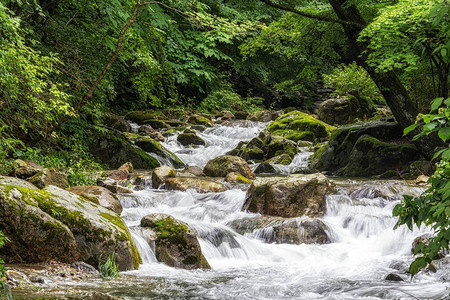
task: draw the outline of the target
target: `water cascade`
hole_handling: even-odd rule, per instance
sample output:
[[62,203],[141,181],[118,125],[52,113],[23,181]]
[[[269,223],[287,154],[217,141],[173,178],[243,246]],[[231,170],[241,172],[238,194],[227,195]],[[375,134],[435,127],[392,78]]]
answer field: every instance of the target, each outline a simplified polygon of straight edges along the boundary
[[[448,282],[450,275],[448,268],[438,268],[438,272],[423,271],[411,279],[405,272],[411,261],[411,245],[415,237],[430,232],[429,228],[416,228],[413,233],[406,228],[393,230],[396,221],[392,216],[392,210],[404,193],[419,195],[422,189],[409,186],[400,181],[389,181],[334,179],[339,193],[327,196],[327,212],[321,219],[325,224],[330,242],[325,244],[302,244],[298,245],[267,243],[273,233],[272,226],[240,234],[230,224],[254,218],[259,215],[242,211],[247,191],[237,188],[220,193],[200,193],[190,190],[184,192],[154,189],[150,186],[133,194],[120,196],[124,209],[122,216],[130,230],[144,261],[139,270],[124,273],[121,280],[105,283],[95,283],[96,286],[126,299],[440,299],[449,293]],[[187,223],[198,235],[202,251],[213,269],[191,271],[169,267],[156,261],[152,248],[141,235],[140,218],[150,213],[165,213]],[[266,125],[259,123],[242,123],[232,127],[221,125],[206,130],[199,135],[207,142],[205,147],[185,148],[176,143],[176,136],[170,137],[163,145],[179,156],[186,164],[202,167],[211,159],[224,154],[235,147],[239,141],[253,139]],[[306,166],[310,153],[303,149],[289,166],[278,166],[279,174],[288,174]],[[397,282],[384,280],[388,273],[398,274],[405,281]],[[301,222],[308,218],[294,219],[294,222]]]

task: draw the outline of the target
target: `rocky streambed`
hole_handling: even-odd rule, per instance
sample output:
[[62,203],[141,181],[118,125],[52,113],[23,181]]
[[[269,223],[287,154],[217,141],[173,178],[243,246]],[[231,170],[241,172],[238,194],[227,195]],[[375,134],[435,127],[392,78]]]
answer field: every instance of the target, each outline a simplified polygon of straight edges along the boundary
[[[134,123],[134,133],[125,134],[129,147],[143,149],[137,161],[153,161],[156,168],[151,172],[135,172],[129,165],[108,173],[109,179],[99,181],[105,190],[114,192],[108,202],[100,195],[99,187],[67,191],[50,186],[40,190],[17,179],[2,178],[3,203],[14,201],[14,206],[38,213],[45,222],[24,223],[21,214],[10,214],[8,221],[0,221],[3,226],[17,224],[17,251],[16,257],[26,261],[31,249],[48,259],[55,257],[67,257],[67,263],[56,268],[61,271],[49,272],[53,267],[39,265],[31,267],[8,265],[11,269],[9,276],[17,295],[24,298],[47,297],[74,299],[107,299],[112,296],[127,299],[437,299],[448,296],[448,256],[435,262],[434,269],[426,270],[411,279],[406,269],[412,260],[411,246],[416,237],[431,233],[429,228],[415,228],[412,232],[405,228],[393,230],[396,221],[392,216],[392,210],[404,194],[418,195],[424,189],[404,180],[340,179],[324,176],[319,170],[340,175],[367,176],[412,176],[423,164],[413,169],[411,162],[422,158],[412,152],[413,147],[393,143],[396,125],[390,122],[353,125],[338,129],[299,113],[276,115],[261,113],[258,121],[230,121],[231,116],[224,113],[216,124],[198,117],[192,118],[189,126],[171,126],[152,121],[152,126],[163,126],[156,132]],[[114,251],[122,256],[119,263],[124,271],[117,280],[102,280],[96,272],[73,263],[80,260],[96,266],[101,257]],[[68,237],[66,248],[60,246],[63,241],[57,233],[39,235],[31,242],[21,244],[28,236],[24,232],[35,230],[37,225],[43,233],[47,222],[58,224]],[[403,151],[412,154],[393,165],[388,159]],[[123,163],[125,159],[111,150],[104,158]],[[95,233],[101,229],[105,232],[98,236],[115,238],[99,241]],[[392,149],[384,151],[385,159],[375,155],[379,149]],[[70,216],[75,214],[82,221],[79,227]],[[14,258],[13,249],[5,247],[5,253]],[[361,151],[375,156],[361,159]],[[375,166],[370,168],[365,165],[371,158]],[[312,164],[308,160],[315,150]],[[276,120],[265,130],[272,118]],[[329,139],[329,144],[319,144]],[[54,206],[45,206],[50,201]]]

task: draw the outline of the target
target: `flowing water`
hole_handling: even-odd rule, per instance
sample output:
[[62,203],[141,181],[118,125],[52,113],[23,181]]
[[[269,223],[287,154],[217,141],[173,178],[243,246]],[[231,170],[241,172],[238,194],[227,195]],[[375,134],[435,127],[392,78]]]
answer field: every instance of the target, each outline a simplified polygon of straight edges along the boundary
[[[246,191],[238,188],[219,193],[198,193],[192,190],[184,192],[148,188],[129,195],[120,196],[124,210],[121,216],[129,227],[144,262],[138,270],[124,273],[121,279],[114,281],[97,281],[85,283],[84,288],[108,292],[126,299],[440,299],[449,294],[450,273],[447,267],[438,268],[436,274],[429,271],[422,272],[411,280],[405,272],[411,260],[411,245],[415,237],[430,232],[428,228],[417,228],[412,232],[405,228],[393,230],[396,221],[392,216],[392,210],[404,193],[419,195],[421,190],[399,181],[372,181],[341,179],[335,179],[339,194],[327,196],[327,212],[321,219],[327,226],[331,243],[322,245],[308,244],[297,245],[264,243],[263,238],[255,232],[242,235],[230,228],[231,221],[258,216],[241,210],[245,200]],[[152,248],[141,235],[140,219],[150,213],[166,213],[189,224],[198,234],[201,248],[212,269],[191,271],[173,268],[157,262]],[[206,146],[191,149],[182,147],[176,142],[176,135],[163,144],[188,164],[203,167],[207,161],[232,149],[242,140],[249,140],[257,135],[266,125],[259,123],[244,123],[234,126],[218,126],[208,129],[199,135],[207,142]],[[310,153],[304,151],[297,155],[290,166],[278,166],[280,173],[286,174],[306,166]],[[398,274],[405,280],[401,282],[385,281],[385,276],[390,273]],[[265,234],[271,234],[271,227],[265,229]]]

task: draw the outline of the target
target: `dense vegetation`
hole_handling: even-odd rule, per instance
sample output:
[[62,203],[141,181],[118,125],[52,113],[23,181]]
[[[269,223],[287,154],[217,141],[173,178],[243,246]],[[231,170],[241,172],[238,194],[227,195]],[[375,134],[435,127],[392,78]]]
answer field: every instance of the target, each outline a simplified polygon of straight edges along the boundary
[[[292,107],[307,110],[317,98],[316,90],[324,86],[332,88],[338,95],[352,95],[377,106],[388,106],[403,129],[414,123],[418,114],[429,110],[430,100],[439,97],[444,100],[433,102],[432,111],[445,110],[432,117],[424,116],[424,130],[439,131],[441,140],[448,141],[448,80],[450,65],[450,3],[446,0],[388,0],[378,1],[344,0],[314,1],[274,0],[230,1],[195,0],[191,1],[173,0],[150,1],[134,0],[66,0],[0,0],[0,174],[9,174],[16,158],[31,159],[44,166],[67,168],[71,185],[93,183],[83,174],[102,167],[89,150],[90,133],[105,127],[105,120],[112,114],[124,114],[128,111],[150,109],[157,111],[176,109],[193,110],[209,113],[226,109],[251,111],[261,108],[274,109]],[[436,174],[432,179],[433,187],[421,198],[426,211],[415,208],[400,214],[402,223],[436,224],[439,235],[425,251],[427,263],[439,249],[448,247],[449,198],[448,176],[448,152],[444,152]],[[435,143],[423,139],[434,135],[425,135],[416,141],[425,155],[432,158]],[[405,207],[419,203],[407,197]]]

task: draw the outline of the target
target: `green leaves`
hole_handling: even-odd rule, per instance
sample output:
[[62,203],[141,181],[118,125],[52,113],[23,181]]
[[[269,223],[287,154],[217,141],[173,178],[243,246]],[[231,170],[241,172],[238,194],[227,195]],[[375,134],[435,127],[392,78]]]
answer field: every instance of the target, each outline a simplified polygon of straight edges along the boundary
[[[436,257],[441,250],[449,249],[450,233],[450,148],[447,147],[435,153],[433,159],[441,158],[436,170],[429,180],[431,187],[426,190],[421,196],[415,198],[405,194],[403,201],[394,208],[393,215],[399,217],[395,229],[401,225],[407,225],[410,230],[413,224],[419,226],[423,224],[432,226],[435,231],[435,236],[429,240],[426,244],[421,245],[415,249],[414,254],[420,254],[410,266],[410,272],[412,276],[425,267]],[[437,132],[439,137],[445,142],[449,140],[450,134],[450,99],[437,98],[431,102],[431,112],[437,111],[437,114],[432,114],[422,115],[416,124],[411,125],[404,130],[405,135],[411,132],[423,124],[422,131],[413,138],[416,139],[425,134]]]

